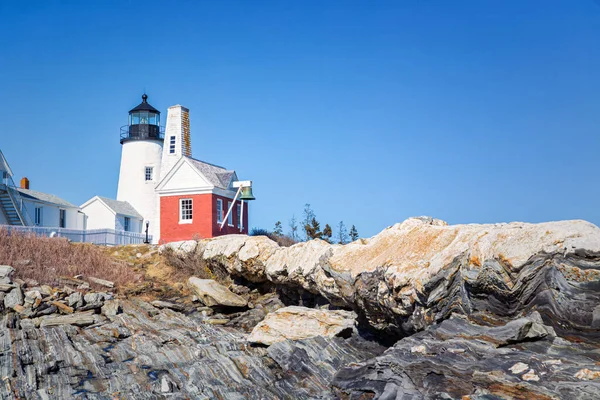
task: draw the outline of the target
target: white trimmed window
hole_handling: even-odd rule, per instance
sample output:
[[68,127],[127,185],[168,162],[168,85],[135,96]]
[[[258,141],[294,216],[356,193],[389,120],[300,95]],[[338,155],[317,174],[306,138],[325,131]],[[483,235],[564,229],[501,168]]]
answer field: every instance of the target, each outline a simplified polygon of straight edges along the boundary
[[36,226],[41,226],[42,224],[42,207],[35,207],[35,217],[34,215],[35,220],[34,222]]
[[146,166],[145,169],[145,181],[152,181],[153,179],[153,167]]
[[217,208],[217,221],[218,223],[222,223],[223,221],[223,202],[221,199],[217,199],[217,204],[216,202]]
[[237,204],[237,226],[239,230],[241,227],[241,205],[239,204]]
[[129,230],[130,232],[130,218],[128,217],[124,217],[124,231],[128,232]]
[[[233,214],[234,213],[230,212],[227,218],[228,227],[229,226],[233,227]],[[231,204],[232,204],[229,200],[227,204],[227,210],[229,211],[231,208]]]
[[180,223],[191,223],[192,221],[193,209],[192,203],[192,199],[180,199]]
[[176,137],[174,136],[170,136],[169,152],[170,154],[174,154],[175,152],[175,147]]
[[66,226],[66,210],[62,209],[60,209],[59,212],[59,227],[61,228],[65,228]]

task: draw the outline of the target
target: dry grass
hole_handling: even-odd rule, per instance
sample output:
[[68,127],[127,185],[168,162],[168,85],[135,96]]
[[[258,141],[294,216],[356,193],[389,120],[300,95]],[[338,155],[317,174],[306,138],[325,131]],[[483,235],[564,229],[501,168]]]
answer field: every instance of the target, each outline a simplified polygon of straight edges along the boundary
[[140,280],[141,276],[137,274],[123,262],[111,258],[102,248],[89,244],[71,243],[64,239],[39,237],[27,234],[8,233],[5,229],[0,229],[0,264],[12,265],[16,271],[16,277],[22,279],[32,279],[40,283],[59,287],[58,277],[72,277],[76,275],[92,276],[114,282],[116,286],[125,286]]

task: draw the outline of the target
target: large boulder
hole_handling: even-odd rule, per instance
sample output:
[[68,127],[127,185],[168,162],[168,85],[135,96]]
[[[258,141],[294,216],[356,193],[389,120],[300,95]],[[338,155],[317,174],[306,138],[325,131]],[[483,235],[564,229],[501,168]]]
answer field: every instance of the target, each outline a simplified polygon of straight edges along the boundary
[[266,318],[255,327],[248,338],[249,342],[269,345],[286,340],[300,340],[318,336],[333,337],[345,333],[351,333],[355,326],[356,322],[356,314],[350,311],[336,310],[332,311],[328,310],[313,309],[297,306],[292,306],[281,308],[271,313],[267,314]]
[[247,304],[247,300],[240,296],[230,291],[229,289],[213,280],[207,279],[202,279],[195,277],[190,277],[188,281],[188,285],[192,291],[206,306],[212,306],[245,307]]

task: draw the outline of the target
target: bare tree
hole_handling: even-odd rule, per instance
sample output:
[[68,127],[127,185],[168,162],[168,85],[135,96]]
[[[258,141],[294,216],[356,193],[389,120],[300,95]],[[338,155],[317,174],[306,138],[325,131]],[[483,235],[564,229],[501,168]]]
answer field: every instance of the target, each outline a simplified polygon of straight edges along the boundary
[[297,241],[299,239],[298,236],[298,226],[297,221],[295,216],[293,215],[289,222],[289,226],[290,230],[289,235],[294,241]]
[[313,223],[313,219],[317,223],[315,214],[311,208],[310,204],[306,203],[305,206],[303,213],[303,223],[302,225],[304,230],[305,236],[305,240],[307,241],[313,238],[310,233],[311,233],[310,230]]
[[340,221],[338,225],[338,243],[342,244],[346,244],[347,243],[349,239],[347,229],[343,221]]

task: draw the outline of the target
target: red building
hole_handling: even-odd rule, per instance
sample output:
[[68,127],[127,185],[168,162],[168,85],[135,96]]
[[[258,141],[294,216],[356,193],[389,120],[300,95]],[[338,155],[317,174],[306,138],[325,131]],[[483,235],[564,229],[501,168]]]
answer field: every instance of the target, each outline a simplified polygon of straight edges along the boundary
[[238,199],[234,204],[231,212],[226,215],[231,206],[238,190],[232,185],[237,179],[236,172],[186,156],[182,156],[155,188],[160,200],[160,242],[168,242],[198,238],[208,238],[221,235],[232,234],[248,234],[248,202],[242,204]]

